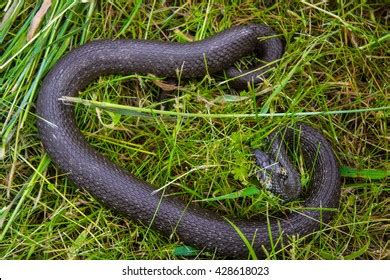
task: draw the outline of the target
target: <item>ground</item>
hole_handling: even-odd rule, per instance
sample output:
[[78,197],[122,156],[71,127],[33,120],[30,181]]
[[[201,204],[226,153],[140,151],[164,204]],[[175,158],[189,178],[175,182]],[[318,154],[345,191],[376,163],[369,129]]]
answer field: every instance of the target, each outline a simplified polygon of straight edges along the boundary
[[[81,95],[76,107],[78,124],[90,143],[113,161],[157,187],[168,185],[172,193],[186,200],[204,200],[201,205],[228,215],[247,217],[270,208],[289,207],[256,185],[253,177],[256,169],[251,152],[253,148],[261,147],[267,134],[275,128],[302,121],[320,130],[331,143],[340,166],[342,178],[340,207],[330,225],[310,237],[293,238],[286,247],[267,255],[268,259],[389,259],[389,139],[388,129],[389,103],[389,7],[374,1],[314,1],[267,1],[123,1],[109,1],[53,1],[39,24],[31,23],[43,1],[4,1],[0,4],[2,20],[0,30],[1,75],[0,128],[2,138],[0,172],[0,257],[4,259],[207,259],[218,258],[209,252],[188,252],[176,236],[171,239],[109,211],[86,192],[78,190],[52,162],[45,152],[37,135],[35,103],[43,77],[61,56],[74,47],[98,38],[131,38],[186,42],[200,40],[234,25],[256,22],[270,25],[285,40],[285,53],[277,67],[262,85],[240,92],[230,89],[223,75],[208,76],[203,79],[186,81],[178,87],[168,85],[159,77],[147,76],[105,77],[90,85]],[[156,116],[140,114],[140,107],[166,110]],[[162,89],[173,88],[163,99],[158,97]],[[102,102],[109,103],[112,110],[102,109]],[[94,101],[98,108],[87,105]],[[118,104],[127,105],[123,110]]]

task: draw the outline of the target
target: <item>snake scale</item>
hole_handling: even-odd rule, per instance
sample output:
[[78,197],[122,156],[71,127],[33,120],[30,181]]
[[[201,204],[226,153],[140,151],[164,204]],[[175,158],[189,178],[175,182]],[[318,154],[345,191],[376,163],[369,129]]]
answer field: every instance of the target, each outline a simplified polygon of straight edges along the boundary
[[[224,216],[191,203],[187,204],[175,197],[161,197],[161,193],[153,193],[155,188],[116,165],[89,146],[76,125],[73,107],[65,104],[60,99],[64,96],[75,96],[89,84],[100,76],[114,74],[150,73],[158,76],[177,77],[178,73],[184,78],[200,77],[225,70],[228,76],[235,77],[233,85],[237,87],[246,86],[248,82],[259,83],[269,67],[262,67],[256,71],[241,72],[232,66],[240,57],[256,52],[266,64],[278,59],[283,54],[283,44],[271,28],[257,23],[234,27],[203,40],[189,43],[177,43],[146,40],[99,40],[90,42],[72,50],[58,61],[43,80],[36,105],[38,129],[43,145],[54,163],[79,187],[86,190],[109,208],[144,225],[150,225],[168,237],[174,234],[184,243],[222,255],[233,258],[248,258],[248,248],[240,236]],[[283,136],[291,142],[298,130],[303,157],[313,172],[309,193],[305,195],[302,210],[282,214],[276,217],[245,219],[229,218],[240,230],[251,244],[257,254],[262,255],[280,235],[287,236],[295,235],[304,236],[319,229],[321,222],[328,222],[332,216],[332,211],[322,211],[323,208],[337,208],[339,203],[340,189],[339,175],[336,161],[330,144],[318,131],[300,122],[295,129],[286,128]],[[258,40],[267,36],[267,40]]]

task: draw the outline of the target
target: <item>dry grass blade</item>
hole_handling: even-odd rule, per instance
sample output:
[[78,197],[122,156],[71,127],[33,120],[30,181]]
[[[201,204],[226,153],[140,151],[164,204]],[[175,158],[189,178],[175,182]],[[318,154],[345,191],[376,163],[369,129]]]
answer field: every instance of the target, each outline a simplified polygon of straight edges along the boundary
[[40,8],[34,17],[31,23],[29,30],[27,34],[27,40],[29,41],[33,38],[37,31],[43,19],[49,8],[52,4],[52,1],[50,0],[44,0]]

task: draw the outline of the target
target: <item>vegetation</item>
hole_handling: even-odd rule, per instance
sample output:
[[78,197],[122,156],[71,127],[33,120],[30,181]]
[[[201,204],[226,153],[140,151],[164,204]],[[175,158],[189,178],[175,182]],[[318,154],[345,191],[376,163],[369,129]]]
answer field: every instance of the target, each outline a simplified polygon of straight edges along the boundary
[[[91,1],[53,1],[35,30],[30,27],[43,1],[4,1],[0,3],[2,21],[0,27],[0,97],[1,160],[0,165],[0,257],[6,259],[148,259],[217,258],[208,252],[187,251],[176,237],[167,238],[147,227],[126,219],[105,208],[86,192],[79,190],[51,162],[38,139],[34,104],[42,79],[59,58],[71,49],[88,41],[101,38],[135,38],[185,42],[202,39],[237,24],[255,22],[269,24],[286,40],[285,54],[269,78],[261,85],[247,91],[235,92],[228,86],[223,75],[208,76],[203,79],[183,81],[177,87],[170,85],[160,77],[135,75],[103,77],[88,87],[75,101],[79,126],[90,143],[110,159],[158,188],[164,186],[187,201],[196,200],[204,206],[226,214],[245,217],[268,210],[293,207],[291,203],[285,205],[258,186],[253,175],[256,169],[251,153],[252,149],[263,146],[265,137],[275,128],[301,121],[320,129],[333,145],[343,176],[340,208],[331,224],[308,238],[295,236],[283,249],[268,253],[268,259],[389,259],[389,136],[388,132],[389,102],[389,8],[378,1],[323,1],[316,4],[311,1],[240,1],[131,1],[125,0]],[[151,108],[165,111],[153,114],[147,113]],[[164,98],[159,97],[163,89],[174,89],[164,93]]]

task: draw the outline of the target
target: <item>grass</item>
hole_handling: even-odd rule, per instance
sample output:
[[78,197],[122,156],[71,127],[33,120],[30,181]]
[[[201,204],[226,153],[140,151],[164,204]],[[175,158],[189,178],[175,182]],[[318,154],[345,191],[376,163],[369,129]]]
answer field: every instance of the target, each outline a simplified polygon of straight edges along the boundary
[[[294,204],[280,205],[278,200],[261,189],[253,191],[255,166],[251,156],[251,149],[261,146],[272,129],[301,120],[320,129],[333,145],[343,175],[341,205],[331,224],[308,238],[294,236],[282,250],[270,252],[268,259],[390,259],[389,238],[389,136],[388,132],[389,102],[389,8],[377,1],[336,1],[312,3],[308,1],[282,1],[267,8],[261,1],[168,1],[164,2],[122,1],[54,1],[33,39],[27,43],[26,37],[33,18],[42,1],[18,1],[17,6],[5,1],[0,3],[2,20],[0,31],[1,74],[0,125],[1,136],[0,189],[0,258],[5,259],[149,259],[216,258],[212,253],[183,250],[183,244],[175,238],[166,238],[146,226],[139,225],[111,212],[86,193],[77,189],[50,161],[37,137],[36,118],[34,105],[42,79],[57,60],[73,47],[97,38],[131,38],[179,41],[199,40],[233,25],[254,22],[266,23],[282,34],[286,42],[286,51],[278,66],[264,84],[247,91],[233,92],[222,75],[180,82],[180,86],[163,100],[158,98],[163,80],[150,76],[104,77],[89,86],[76,101],[78,123],[90,143],[113,161],[157,187],[165,186],[187,201],[194,200],[228,215],[244,217],[274,209],[294,206]],[[240,197],[240,190],[251,190],[246,197]],[[12,13],[5,13],[5,7],[13,9]]]

